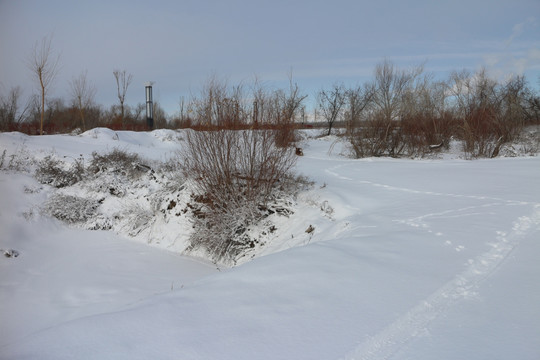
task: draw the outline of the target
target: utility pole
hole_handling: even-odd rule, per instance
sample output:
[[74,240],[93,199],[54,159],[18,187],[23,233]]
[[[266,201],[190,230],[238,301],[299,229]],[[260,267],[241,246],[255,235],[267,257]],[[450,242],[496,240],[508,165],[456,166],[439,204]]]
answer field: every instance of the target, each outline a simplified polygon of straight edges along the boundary
[[153,107],[152,92],[152,88],[153,82],[149,82],[145,84],[146,100],[146,117],[148,130],[153,130],[154,123],[153,118]]

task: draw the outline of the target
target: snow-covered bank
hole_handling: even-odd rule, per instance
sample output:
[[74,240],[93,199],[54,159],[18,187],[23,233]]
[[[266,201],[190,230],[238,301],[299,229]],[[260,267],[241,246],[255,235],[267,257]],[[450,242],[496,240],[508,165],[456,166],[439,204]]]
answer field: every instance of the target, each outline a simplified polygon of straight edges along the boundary
[[217,271],[213,265],[160,250],[122,238],[110,232],[69,229],[59,222],[41,218],[36,214],[39,205],[46,197],[45,191],[38,191],[42,186],[26,175],[0,173],[1,200],[0,223],[1,232],[0,249],[15,249],[20,255],[16,258],[0,257],[0,346],[19,340],[30,334],[69,320],[116,310],[132,305],[150,296],[171,291],[199,278]]
[[[282,234],[261,250],[266,255],[236,268],[219,272],[211,266],[121,238],[110,233],[70,229],[30,212],[31,207],[44,201],[48,193],[26,174],[0,173],[2,203],[0,219],[3,231],[0,247],[20,250],[19,258],[0,258],[1,339],[0,358],[81,359],[422,359],[536,359],[540,358],[540,289],[537,285],[540,269],[537,259],[540,254],[540,158],[519,158],[470,161],[458,160],[411,160],[377,159],[352,160],[327,153],[333,142],[323,138],[307,140],[296,170],[315,181],[314,188],[301,194],[295,213],[279,224]],[[157,160],[161,142],[140,138]],[[54,138],[59,148],[76,155],[76,150]]]

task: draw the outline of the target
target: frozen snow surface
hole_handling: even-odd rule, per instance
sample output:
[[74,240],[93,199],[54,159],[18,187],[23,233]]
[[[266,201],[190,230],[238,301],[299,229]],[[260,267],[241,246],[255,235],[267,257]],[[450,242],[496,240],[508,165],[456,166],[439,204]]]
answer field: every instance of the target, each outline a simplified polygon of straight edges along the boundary
[[[540,157],[523,157],[467,161],[451,156],[429,160],[375,158],[355,160],[343,156],[334,138],[307,138],[302,145],[305,156],[299,158],[296,171],[314,180],[314,187],[299,194],[293,216],[277,219],[277,235],[260,248],[254,259],[232,269],[219,269],[209,262],[180,255],[177,250],[183,246],[128,237],[117,231],[93,231],[69,227],[40,213],[38,208],[50,197],[54,190],[37,182],[30,173],[0,170],[0,359],[440,359],[540,359]],[[52,151],[67,158],[89,157],[91,152],[119,148],[159,161],[174,158],[182,133],[163,130],[146,133],[118,132],[98,128],[78,136],[55,136],[31,137],[16,133],[0,134],[0,151],[25,153],[34,158],[42,158]],[[17,250],[18,257],[3,256],[4,250]],[[164,236],[164,231],[154,231],[152,236]]]

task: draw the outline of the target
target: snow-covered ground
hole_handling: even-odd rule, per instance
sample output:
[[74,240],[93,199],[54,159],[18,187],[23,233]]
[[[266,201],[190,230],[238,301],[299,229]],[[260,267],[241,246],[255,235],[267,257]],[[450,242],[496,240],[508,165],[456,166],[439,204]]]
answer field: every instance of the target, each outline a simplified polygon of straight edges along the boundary
[[[333,137],[306,139],[295,171],[315,181],[314,187],[299,194],[293,216],[275,219],[278,229],[274,238],[258,250],[257,258],[232,269],[217,269],[215,265],[175,253],[182,246],[122,236],[120,231],[92,231],[68,227],[39,213],[38,208],[55,193],[51,187],[39,184],[28,172],[0,171],[0,249],[18,251],[19,257],[0,257],[0,359],[457,359],[540,359],[540,157],[527,157],[469,161],[447,156],[442,160],[374,159],[351,160],[341,155]],[[43,159],[53,148],[56,154],[68,158],[89,157],[92,151],[119,148],[161,161],[173,158],[178,146],[178,133],[162,130],[149,133],[114,132],[100,129],[80,135],[30,137],[14,133],[0,135],[0,150]],[[161,222],[162,230],[152,234],[160,237],[170,225]]]

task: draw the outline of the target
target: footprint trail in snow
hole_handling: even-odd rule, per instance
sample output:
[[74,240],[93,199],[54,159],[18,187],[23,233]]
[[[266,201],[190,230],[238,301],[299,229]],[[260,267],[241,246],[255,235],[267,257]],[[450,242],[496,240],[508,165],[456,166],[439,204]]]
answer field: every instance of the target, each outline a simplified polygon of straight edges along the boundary
[[[451,280],[379,332],[363,341],[342,359],[349,360],[375,360],[390,359],[409,342],[429,331],[429,324],[442,315],[449,309],[458,302],[474,296],[476,290],[483,281],[491,276],[505,261],[526,235],[532,231],[537,231],[540,225],[540,204],[535,203],[472,195],[447,194],[438,192],[431,192],[397,187],[360,180],[354,180],[335,171],[345,165],[340,165],[331,169],[327,169],[326,172],[342,180],[386,188],[390,191],[402,191],[437,196],[473,198],[479,200],[497,201],[497,203],[484,204],[477,207],[486,207],[503,204],[512,205],[533,205],[533,212],[527,216],[523,216],[514,221],[510,232],[498,231],[494,242],[490,244],[491,249],[470,260],[465,270],[457,275]],[[462,212],[464,210],[471,210],[462,208],[434,214],[429,214],[411,219],[397,221],[409,225],[418,225],[424,219],[431,216]]]

